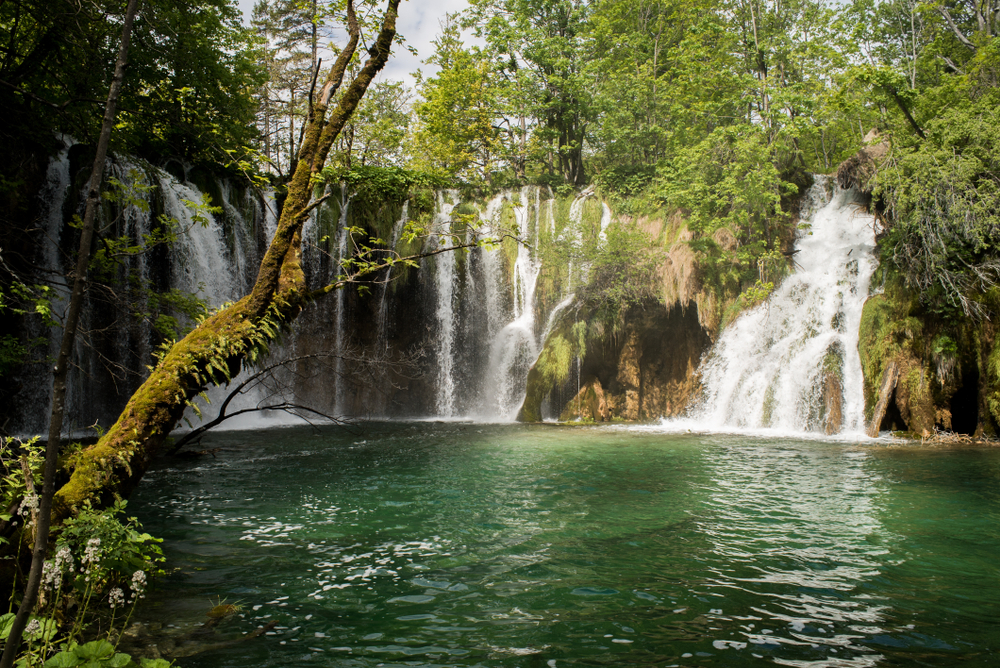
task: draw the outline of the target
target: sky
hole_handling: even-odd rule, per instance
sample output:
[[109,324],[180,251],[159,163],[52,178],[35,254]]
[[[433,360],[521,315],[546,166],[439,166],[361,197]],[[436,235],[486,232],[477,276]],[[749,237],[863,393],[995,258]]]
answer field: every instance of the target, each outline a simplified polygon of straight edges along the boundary
[[[427,75],[435,69],[421,63],[433,53],[432,41],[439,31],[440,23],[446,14],[460,11],[468,6],[467,0],[403,0],[400,5],[397,23],[397,31],[406,38],[407,43],[418,50],[418,55],[414,56],[404,49],[396,47],[382,74],[384,78],[404,81],[412,85],[410,74],[420,67]],[[247,24],[248,24],[255,0],[238,0]]]

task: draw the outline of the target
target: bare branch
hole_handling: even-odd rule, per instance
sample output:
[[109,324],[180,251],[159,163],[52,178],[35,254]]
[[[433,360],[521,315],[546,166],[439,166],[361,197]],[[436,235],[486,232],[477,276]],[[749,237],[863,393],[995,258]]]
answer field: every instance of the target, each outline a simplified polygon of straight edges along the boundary
[[943,17],[950,28],[956,37],[962,44],[975,53],[978,49],[958,28],[947,9],[943,7],[938,7],[938,11]]

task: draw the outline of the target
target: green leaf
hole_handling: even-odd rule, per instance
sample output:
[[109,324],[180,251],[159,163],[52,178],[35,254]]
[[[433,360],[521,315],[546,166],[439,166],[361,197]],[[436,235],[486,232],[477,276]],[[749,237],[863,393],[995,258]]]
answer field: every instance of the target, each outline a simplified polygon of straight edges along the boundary
[[99,640],[89,642],[74,649],[74,652],[80,657],[87,660],[102,659],[111,656],[114,652],[114,646],[106,640]]
[[44,663],[44,668],[71,668],[77,666],[82,662],[81,658],[71,651],[64,651],[59,653]]
[[112,658],[104,663],[112,668],[125,668],[132,663],[132,659],[130,655],[123,653],[116,653]]
[[0,617],[0,639],[6,640],[8,637],[15,617],[15,613],[6,613]]

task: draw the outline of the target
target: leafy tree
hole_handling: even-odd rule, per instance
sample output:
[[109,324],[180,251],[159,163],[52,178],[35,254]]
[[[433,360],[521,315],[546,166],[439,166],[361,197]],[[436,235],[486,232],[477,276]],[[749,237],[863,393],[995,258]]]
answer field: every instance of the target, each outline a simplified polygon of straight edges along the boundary
[[[584,145],[587,131],[594,118],[592,81],[585,70],[591,52],[588,46],[588,20],[591,10],[590,4],[579,0],[472,0],[465,19],[487,43],[490,58],[499,64],[499,75],[509,88],[508,99],[526,109],[526,117],[507,123],[508,127],[520,127],[524,139],[530,133],[538,145],[537,154],[549,174],[557,174],[572,185],[583,185],[587,180],[584,163]],[[527,151],[522,143],[522,155]]]
[[865,63],[854,71],[855,80],[870,87],[879,103],[879,123],[891,148],[870,184],[884,211],[885,237],[882,243],[883,257],[933,314],[958,314],[975,319],[993,316],[988,295],[1000,280],[1000,248],[997,244],[1000,170],[996,157],[1000,142],[996,131],[1000,98],[1000,33],[997,17],[1000,6],[994,0],[978,3],[960,2],[922,5],[896,0],[876,5],[858,1],[848,10],[864,37]]
[[318,59],[318,44],[319,18],[314,2],[303,3],[298,0],[258,0],[253,9],[252,24],[262,43],[268,78],[258,91],[258,121],[263,142],[262,152],[266,162],[281,175],[289,173],[298,149],[299,136],[305,117],[305,105]]
[[410,92],[401,82],[379,81],[371,87],[338,141],[338,157],[349,170],[356,163],[362,166],[385,166],[402,164],[404,157],[404,145],[410,122]]
[[417,166],[439,170],[451,176],[489,181],[495,162],[499,139],[495,124],[499,109],[499,92],[488,60],[483,53],[466,49],[461,39],[459,27],[450,15],[443,26],[442,32],[434,42],[436,52],[426,61],[441,68],[436,76],[418,80],[418,86],[422,99],[414,108],[418,123],[413,136],[413,150]]

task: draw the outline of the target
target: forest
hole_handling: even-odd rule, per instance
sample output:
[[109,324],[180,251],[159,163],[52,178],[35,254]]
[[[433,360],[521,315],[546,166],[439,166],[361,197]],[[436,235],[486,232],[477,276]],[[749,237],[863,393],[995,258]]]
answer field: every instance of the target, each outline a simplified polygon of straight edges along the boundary
[[[0,2],[0,134],[9,158],[0,165],[0,582],[11,592],[9,613],[0,618],[1,666],[167,666],[173,657],[151,658],[117,651],[147,579],[163,568],[160,543],[126,514],[126,500],[158,458],[190,442],[170,433],[233,399],[248,385],[268,390],[267,400],[245,410],[296,413],[339,422],[370,415],[461,417],[478,401],[506,421],[648,422],[688,415],[714,377],[700,362],[742,316],[775,300],[784,280],[804,267],[803,237],[821,238],[809,192],[855,191],[854,209],[871,216],[873,272],[862,288],[857,323],[833,327],[856,349],[861,383],[852,386],[854,351],[832,342],[817,357],[804,432],[894,432],[916,440],[988,442],[1000,435],[1000,3],[996,0],[469,0],[465,10],[438,18],[439,25],[422,69],[403,81],[383,71],[397,53],[414,50],[396,24],[418,4],[399,0],[258,0],[246,21],[235,0],[4,0]],[[192,277],[201,234],[216,225],[225,248],[213,271]],[[779,422],[774,389],[763,399],[763,426]],[[238,610],[220,598],[213,619],[223,620]]]

